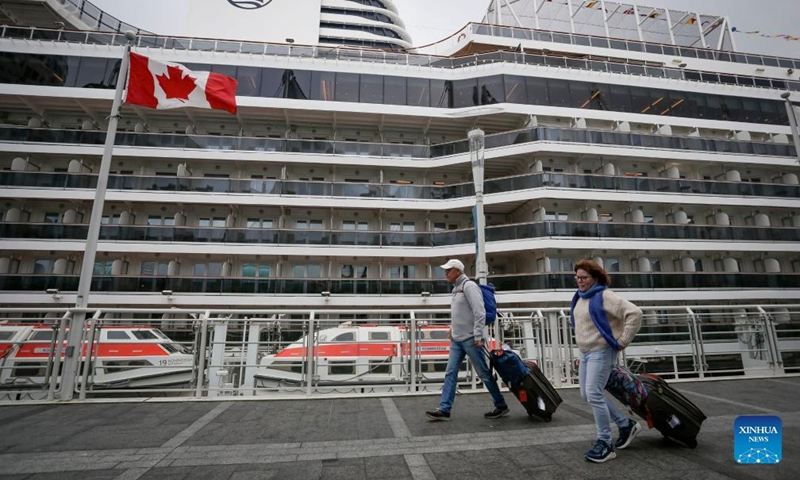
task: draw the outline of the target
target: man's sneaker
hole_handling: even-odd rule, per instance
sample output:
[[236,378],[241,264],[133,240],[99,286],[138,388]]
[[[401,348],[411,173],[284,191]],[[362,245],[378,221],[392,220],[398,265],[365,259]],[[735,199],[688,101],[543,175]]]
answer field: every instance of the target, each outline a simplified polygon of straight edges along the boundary
[[450,413],[444,411],[440,409],[435,410],[429,411],[426,412],[426,416],[430,419],[438,421],[450,421]]
[[493,411],[485,413],[484,417],[488,419],[494,419],[499,418],[508,414],[510,410],[507,406],[505,407],[496,407]]
[[585,459],[597,463],[602,463],[617,457],[611,445],[601,440],[597,440],[593,448],[585,453]]
[[641,425],[634,420],[630,419],[630,426],[623,428],[619,428],[619,437],[615,444],[616,448],[621,450],[627,448],[631,443],[634,438],[642,429]]

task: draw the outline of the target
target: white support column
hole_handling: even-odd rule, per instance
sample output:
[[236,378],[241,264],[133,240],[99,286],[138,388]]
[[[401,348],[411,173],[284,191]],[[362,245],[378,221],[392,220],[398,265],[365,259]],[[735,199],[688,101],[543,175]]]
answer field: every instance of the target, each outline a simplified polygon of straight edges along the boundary
[[696,20],[695,24],[697,25],[698,31],[700,37],[701,43],[703,48],[707,48],[707,44],[705,40],[705,36],[702,25],[702,21],[700,16],[698,13],[694,13],[695,18]]
[[673,26],[668,8],[665,8],[666,21],[667,23],[670,40],[671,45],[676,45],[676,43],[673,30]]
[[610,34],[607,21],[608,19],[606,15],[607,10],[605,6],[604,0],[601,0],[601,13],[603,20],[603,25],[605,32],[605,34],[606,38],[610,37]]
[[476,276],[480,284],[487,284],[488,268],[486,260],[485,233],[485,220],[483,200],[485,154],[484,132],[480,129],[475,129],[468,133],[471,162],[473,174],[473,180],[475,188],[475,202],[474,221],[476,240]]
[[[639,20],[639,11],[637,5],[633,4],[633,9],[635,17],[635,23],[636,25],[638,38],[640,42],[644,41],[641,29],[641,23]],[[645,19],[647,18],[646,16]]]

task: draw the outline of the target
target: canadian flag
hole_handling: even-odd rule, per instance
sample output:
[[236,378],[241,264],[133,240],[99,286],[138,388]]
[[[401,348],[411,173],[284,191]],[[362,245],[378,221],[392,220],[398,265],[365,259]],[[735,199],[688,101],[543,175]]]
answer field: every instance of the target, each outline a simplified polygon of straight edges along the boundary
[[194,72],[179,64],[159,62],[139,54],[130,53],[130,65],[127,88],[126,103],[161,109],[188,107],[225,110],[235,114],[237,109],[235,95],[238,82],[233,78],[211,72]]

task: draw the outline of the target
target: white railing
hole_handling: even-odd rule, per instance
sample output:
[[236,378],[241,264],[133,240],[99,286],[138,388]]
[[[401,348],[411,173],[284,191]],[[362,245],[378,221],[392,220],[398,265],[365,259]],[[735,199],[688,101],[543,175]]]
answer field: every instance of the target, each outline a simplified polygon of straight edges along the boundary
[[[0,308],[0,402],[27,400],[78,400],[101,397],[121,398],[150,396],[219,397],[355,395],[379,393],[408,394],[439,391],[447,358],[447,329],[449,310],[219,310],[122,308],[87,311],[81,345],[66,345],[65,340],[73,318],[74,309],[38,308]],[[757,305],[725,306],[644,306],[644,327],[619,359],[635,370],[656,373],[668,379],[699,379],[748,376],[779,376],[800,372],[800,305]],[[578,353],[570,327],[568,307],[557,308],[527,309],[503,309],[491,333],[496,342],[507,343],[525,358],[535,360],[556,387],[576,385]],[[483,388],[471,368],[463,367],[460,376],[461,391]],[[60,377],[65,372],[76,372],[75,392],[61,391]]]

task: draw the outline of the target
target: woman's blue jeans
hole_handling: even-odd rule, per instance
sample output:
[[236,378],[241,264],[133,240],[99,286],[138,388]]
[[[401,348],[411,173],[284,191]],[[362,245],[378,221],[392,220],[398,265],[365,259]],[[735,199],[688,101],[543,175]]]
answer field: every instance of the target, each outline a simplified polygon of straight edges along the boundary
[[613,401],[607,399],[604,394],[605,388],[612,369],[616,362],[616,351],[610,346],[604,349],[580,354],[579,377],[580,393],[582,398],[590,404],[592,408],[597,430],[597,439],[602,440],[611,445],[612,435],[610,422],[612,421],[621,427],[629,427],[629,419],[620,410]]
[[492,378],[487,363],[487,359],[482,347],[475,345],[474,337],[461,341],[451,340],[449,355],[445,375],[445,379],[440,402],[439,409],[445,412],[450,412],[454,401],[457,386],[459,367],[466,356],[468,356],[479,377],[492,397],[495,408],[508,408],[496,382]]

